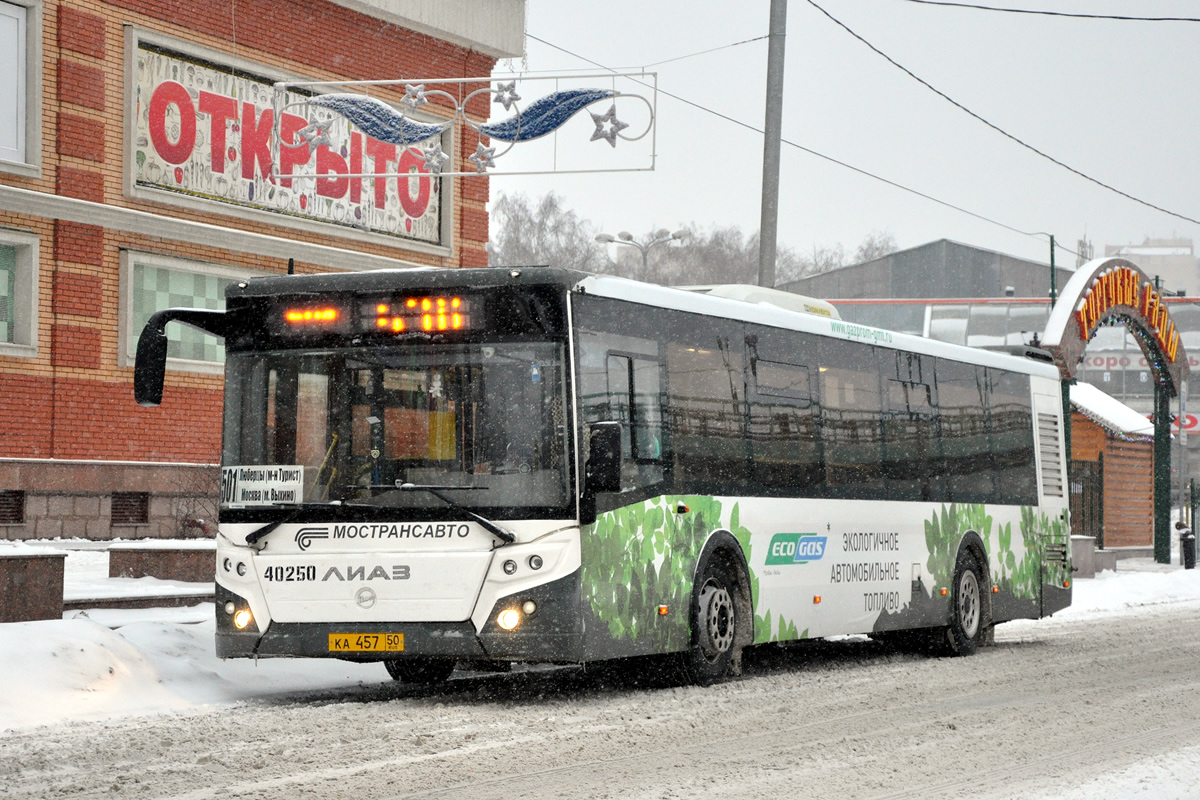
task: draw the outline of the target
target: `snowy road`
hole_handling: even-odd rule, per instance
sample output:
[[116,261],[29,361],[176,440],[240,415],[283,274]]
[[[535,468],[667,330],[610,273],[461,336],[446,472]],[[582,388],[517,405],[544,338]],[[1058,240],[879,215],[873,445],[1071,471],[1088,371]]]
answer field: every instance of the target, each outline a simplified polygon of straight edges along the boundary
[[934,659],[889,653],[871,642],[856,640],[754,652],[741,679],[713,688],[643,687],[576,670],[459,677],[440,690],[376,683],[231,707],[192,709],[181,714],[78,723],[16,731],[0,737],[0,794],[7,798],[116,797],[179,798],[504,798],[776,798],[1108,798],[1136,796],[1136,771],[1117,782],[1126,793],[1112,793],[1113,780],[1088,783],[1094,776],[1155,765],[1145,789],[1154,798],[1193,797],[1195,789],[1163,790],[1178,764],[1186,783],[1200,772],[1200,611],[1200,602],[1184,601],[1121,615],[1014,623],[998,629],[997,646],[968,659]]

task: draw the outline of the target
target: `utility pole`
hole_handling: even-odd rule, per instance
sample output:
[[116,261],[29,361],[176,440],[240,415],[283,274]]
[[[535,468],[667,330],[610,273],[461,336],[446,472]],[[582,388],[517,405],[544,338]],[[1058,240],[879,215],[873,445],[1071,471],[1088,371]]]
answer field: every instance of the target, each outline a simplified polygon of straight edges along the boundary
[[770,288],[774,288],[777,244],[779,181],[782,128],[782,113],[786,26],[786,0],[771,0],[769,30],[768,68],[767,74],[760,237],[759,270],[758,285]]
[[1050,244],[1050,303],[1052,310],[1057,298],[1056,274],[1055,255],[1055,238],[1052,234],[1049,236]]

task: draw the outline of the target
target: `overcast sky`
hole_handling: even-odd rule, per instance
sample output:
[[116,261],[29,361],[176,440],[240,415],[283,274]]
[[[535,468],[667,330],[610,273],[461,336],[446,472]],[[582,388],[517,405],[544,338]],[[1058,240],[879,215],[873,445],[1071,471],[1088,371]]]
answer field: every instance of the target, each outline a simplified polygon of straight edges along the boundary
[[[1174,236],[1200,239],[1200,226],[1107,191],[1021,147],[937,96],[839,27],[805,0],[790,0],[787,17],[783,139],[1000,223],[992,224],[783,144],[778,242],[803,251],[842,243],[850,252],[869,232],[891,232],[902,249],[944,237],[1045,262],[1050,251],[1045,239],[1012,231],[1049,232],[1070,250],[1085,235],[1096,247]],[[816,0],[825,10],[891,58],[994,125],[1099,181],[1185,217],[1200,218],[1200,23],[1088,20],[939,7],[900,0]],[[604,174],[494,177],[491,192],[559,193],[578,214],[607,232],[737,225],[749,234],[759,228],[763,135],[667,96],[672,94],[760,129],[764,123],[767,41],[761,40],[649,68],[658,81],[655,171]],[[609,0],[599,3],[528,0],[526,58],[498,64],[498,69],[596,70],[583,59],[626,70],[767,34],[769,0]],[[1057,11],[1200,18],[1200,3],[1187,0],[980,0],[980,4]],[[635,154],[647,164],[650,143],[587,141],[595,125],[585,113],[564,127],[553,144],[563,164],[575,157],[599,168]],[[545,168],[518,146],[497,168]],[[637,118],[636,104],[621,102],[618,118]],[[529,84],[524,97],[540,96],[550,86]],[[1076,257],[1059,250],[1058,264],[1073,266]]]

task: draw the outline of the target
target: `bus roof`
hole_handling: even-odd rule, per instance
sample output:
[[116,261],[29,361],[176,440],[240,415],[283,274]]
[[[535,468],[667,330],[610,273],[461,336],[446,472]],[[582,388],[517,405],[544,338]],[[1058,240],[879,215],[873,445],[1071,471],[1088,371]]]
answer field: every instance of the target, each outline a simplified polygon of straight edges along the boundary
[[1056,380],[1060,378],[1057,368],[1052,364],[999,352],[949,343],[786,309],[770,303],[756,303],[639,282],[612,276],[588,275],[576,284],[576,290],[584,293],[647,305],[807,332],[839,339],[868,342],[884,347],[1038,375]]
[[242,299],[340,292],[362,293],[430,289],[481,289],[518,286],[558,286],[563,290],[627,301],[632,303],[761,324],[847,340],[868,342],[884,347],[1029,373],[1055,379],[1060,375],[1053,365],[994,351],[963,346],[786,309],[775,304],[717,296],[713,294],[650,284],[619,277],[545,266],[520,266],[454,269],[404,269],[262,277],[248,279],[229,285],[227,296],[235,306]]
[[343,291],[358,293],[452,288],[481,289],[519,285],[559,285],[566,291],[589,273],[542,266],[520,266],[522,267],[446,269],[397,269],[297,275],[279,275],[251,278],[231,284],[226,295],[231,299],[266,297]]

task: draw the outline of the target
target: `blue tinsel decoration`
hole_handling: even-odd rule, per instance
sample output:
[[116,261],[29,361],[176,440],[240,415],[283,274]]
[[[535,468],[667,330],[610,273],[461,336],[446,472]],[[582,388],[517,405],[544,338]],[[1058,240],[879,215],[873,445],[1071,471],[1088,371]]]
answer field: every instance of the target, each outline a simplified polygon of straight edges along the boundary
[[573,115],[592,103],[616,96],[617,92],[608,90],[588,89],[580,89],[558,92],[539,99],[531,104],[526,110],[509,119],[496,123],[481,126],[480,131],[491,138],[506,142],[520,142],[532,140],[548,134],[565,124]]
[[307,102],[311,105],[327,108],[343,116],[365,133],[379,141],[399,145],[410,145],[439,135],[453,123],[424,124],[414,122],[383,102],[368,96],[352,94],[327,94],[310,98]]

